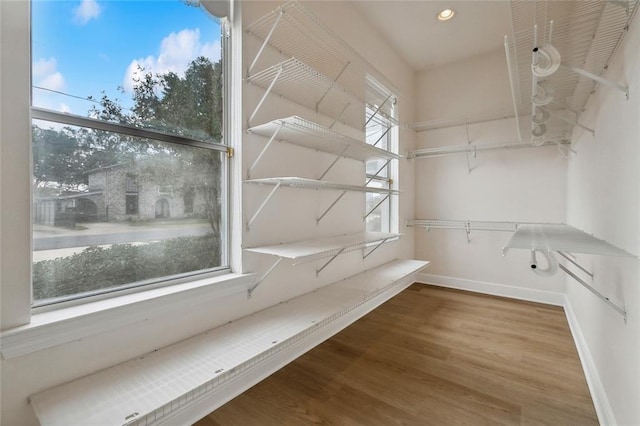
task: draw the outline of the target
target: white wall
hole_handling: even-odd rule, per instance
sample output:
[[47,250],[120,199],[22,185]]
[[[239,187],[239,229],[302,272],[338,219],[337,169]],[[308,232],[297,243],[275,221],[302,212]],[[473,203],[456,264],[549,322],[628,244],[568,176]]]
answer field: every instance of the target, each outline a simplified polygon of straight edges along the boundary
[[[570,160],[568,170],[568,190],[567,211],[568,223],[635,254],[640,255],[640,16],[636,15],[630,29],[604,77],[630,86],[629,100],[620,92],[604,86],[599,86],[587,104],[586,110],[579,119],[595,129],[595,138],[580,130],[575,130],[573,140],[577,155]],[[606,418],[611,424],[628,425],[640,425],[640,308],[640,260],[612,258],[601,256],[580,256],[579,261],[596,274],[592,285],[616,303],[625,306],[629,318],[626,325],[621,316],[571,279],[567,279],[567,295],[597,373],[591,372],[595,385],[606,394],[611,411],[603,404],[602,411],[612,413]]]
[[[213,304],[196,303],[187,309],[177,309],[149,317],[144,321],[97,335],[11,359],[2,359],[2,401],[1,424],[27,426],[36,425],[37,421],[27,401],[29,395],[108,367],[181,340],[276,303],[395,258],[412,258],[414,245],[410,231],[401,240],[379,249],[363,262],[358,252],[339,257],[316,279],[314,265],[303,265],[296,268],[282,264],[255,292],[250,300],[244,293],[224,298]],[[296,240],[311,237],[365,229],[360,217],[364,208],[364,195],[348,193],[349,201],[329,214],[327,222],[316,228],[315,217],[317,210],[326,206],[330,195],[309,191],[283,189],[278,203],[269,204],[252,231],[240,231],[242,224],[237,216],[232,219],[241,236],[243,246]],[[413,73],[381,39],[375,30],[362,20],[350,5],[338,2],[306,3],[322,20],[335,29],[403,92],[398,105],[404,121],[413,119]],[[313,177],[331,161],[328,156],[288,145],[278,144],[255,176],[269,176],[283,173]],[[399,184],[404,193],[400,199],[399,213],[401,222],[413,216],[413,164],[401,159]],[[331,172],[332,179],[361,184],[364,166],[342,159],[337,169]],[[248,136],[234,161],[240,163],[242,171],[233,166],[235,178],[244,177],[260,143]],[[262,273],[273,259],[252,255],[243,255],[242,264],[238,262],[239,251],[236,247],[232,263],[246,271]],[[245,222],[253,213],[259,198],[266,195],[265,190],[246,185],[241,207]],[[248,23],[275,4],[245,2],[243,5]],[[11,224],[7,212],[3,207],[2,222],[3,281],[5,277],[6,246],[5,231]],[[413,148],[414,138],[412,132],[401,130],[400,146],[403,151]],[[276,102],[271,105],[271,112],[278,114],[287,108]],[[29,204],[28,191],[24,191],[20,202]],[[251,88],[247,88],[246,101],[252,100]],[[5,143],[3,139],[2,161],[4,174]],[[22,119],[27,123],[27,111],[24,107]],[[3,97],[7,93],[3,74]],[[8,39],[3,25],[3,43]],[[3,186],[2,201],[4,207],[6,199]],[[22,282],[17,288],[24,289],[26,283]],[[239,209],[240,199],[233,204]],[[3,297],[11,295],[3,289]],[[4,16],[6,2],[2,2]]]
[[[468,172],[467,161],[464,154],[416,160],[416,219],[437,219],[542,222],[565,222],[566,160],[553,146],[523,150],[480,152],[471,161],[472,172]],[[564,281],[559,275],[549,278],[542,278],[529,271],[528,262],[529,254],[525,251],[512,250],[507,257],[502,257],[501,250],[511,234],[504,232],[472,232],[470,245],[463,231],[451,230],[416,230],[416,254],[417,258],[433,261],[427,273],[441,277],[428,277],[442,284],[457,282],[478,289],[547,301],[559,300],[556,294],[564,292]],[[476,116],[481,113],[508,110],[512,105],[504,51],[499,51],[420,73],[417,78],[417,121],[447,120]],[[514,118],[468,125],[469,141],[479,144],[513,143],[518,139]],[[417,132],[417,147],[422,148],[467,144],[467,128],[463,125]],[[553,292],[551,300],[548,294],[538,292]]]

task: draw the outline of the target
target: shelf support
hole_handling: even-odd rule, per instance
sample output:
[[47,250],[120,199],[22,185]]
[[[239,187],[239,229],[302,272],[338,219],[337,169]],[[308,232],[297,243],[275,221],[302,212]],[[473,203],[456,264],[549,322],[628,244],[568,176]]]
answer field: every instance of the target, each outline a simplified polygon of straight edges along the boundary
[[250,124],[259,110],[276,83],[284,69],[284,67],[280,66],[274,78],[258,103],[256,107],[248,120]]
[[346,110],[351,104],[350,102],[347,102],[343,108],[333,121],[328,127],[330,129],[332,129],[335,125],[335,124],[339,122],[340,119]]
[[247,224],[247,231],[249,231],[252,224],[256,219],[264,208],[275,193],[280,187],[282,182],[278,182],[265,199],[254,214]]
[[275,139],[280,131],[284,126],[285,122],[281,122],[280,127],[278,127],[267,143],[263,148],[247,172],[247,178],[250,178],[251,174],[261,160],[263,156],[271,145],[272,143]]
[[513,77],[514,74],[512,69],[511,62],[508,40],[507,36],[505,34],[504,41],[505,53],[506,57],[511,93],[515,118],[516,129],[519,143],[523,143],[522,139],[519,121],[518,116],[516,95],[515,92],[515,85]]
[[583,125],[576,120],[569,119],[554,111],[540,107],[538,107],[542,110],[546,110],[547,111],[552,115],[570,124],[575,125],[589,132],[594,136],[595,136],[595,132],[594,130]]
[[364,219],[365,219],[376,209],[385,201],[390,197],[390,194],[388,194],[380,200],[369,212],[367,212],[363,218]]
[[347,192],[345,189],[328,208],[316,219],[317,224],[319,224],[319,223],[323,218],[338,202]]
[[374,147],[388,134],[391,128],[391,126],[388,126],[381,136],[377,139],[375,143],[371,145]]
[[474,146],[473,146],[469,144],[466,149],[465,151],[466,159],[467,163],[468,173],[471,173],[474,168],[471,167],[471,163],[469,155],[470,152],[473,151],[473,158],[477,158],[477,152],[475,144]]
[[584,287],[603,301],[609,306],[624,317],[625,324],[627,320],[627,315],[626,310],[611,302],[611,300],[602,294],[579,277],[572,272],[562,264],[559,264],[558,267]]
[[283,260],[285,258],[279,257],[272,265],[256,282],[248,291],[248,298],[251,298],[253,292],[276,268]]
[[555,252],[557,253],[579,269],[586,274],[590,276],[593,281],[594,275],[594,274],[583,267],[579,264],[578,264],[574,258],[572,258],[565,253],[560,251]]
[[333,167],[344,155],[346,151],[350,148],[350,145],[347,145],[336,158],[329,166],[321,175],[318,179],[318,180],[322,180],[325,176]]
[[390,164],[391,159],[388,159],[383,166],[382,166],[372,175],[369,178],[366,182],[365,185],[366,186],[375,178],[377,177],[382,170]]
[[464,223],[464,227],[468,244],[470,244],[471,240],[470,241],[471,223],[468,221]]
[[377,249],[390,239],[389,238],[385,238],[376,244],[373,249],[372,249],[368,252],[366,254],[364,253],[365,249],[363,249],[363,260],[365,259]]
[[347,62],[342,69],[338,74],[329,87],[316,103],[316,112],[318,112],[318,110],[319,106],[331,90],[348,67],[350,64],[350,62]]
[[378,113],[385,104],[391,97],[393,95],[389,94],[385,100],[381,103],[373,113],[367,120],[365,123],[364,127],[366,128],[366,127],[369,123]]
[[611,81],[603,78],[597,75],[580,68],[575,67],[570,65],[562,64],[566,68],[574,72],[597,82],[608,86],[616,89],[620,91],[625,94],[627,100],[629,100],[629,92],[628,87]]
[[341,248],[338,252],[331,257],[323,266],[316,270],[316,277],[318,277],[321,271],[324,269],[337,257],[345,250],[345,248]]
[[268,44],[273,34],[273,33],[280,21],[285,12],[281,9],[270,30],[264,40],[260,48],[251,64],[248,69],[247,75],[249,74],[257,62],[267,44]]

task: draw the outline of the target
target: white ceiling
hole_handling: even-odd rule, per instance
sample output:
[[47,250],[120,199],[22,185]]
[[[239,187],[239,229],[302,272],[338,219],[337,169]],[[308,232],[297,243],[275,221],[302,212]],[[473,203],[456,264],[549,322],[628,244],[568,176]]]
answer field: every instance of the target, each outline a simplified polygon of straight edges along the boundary
[[[399,54],[416,70],[425,70],[499,49],[503,46],[504,35],[511,35],[510,2],[505,0],[488,1],[484,0],[465,1],[396,0],[392,1],[354,1],[353,5],[380,33]],[[441,22],[436,19],[437,13],[446,7],[456,10],[456,17],[449,21]]]

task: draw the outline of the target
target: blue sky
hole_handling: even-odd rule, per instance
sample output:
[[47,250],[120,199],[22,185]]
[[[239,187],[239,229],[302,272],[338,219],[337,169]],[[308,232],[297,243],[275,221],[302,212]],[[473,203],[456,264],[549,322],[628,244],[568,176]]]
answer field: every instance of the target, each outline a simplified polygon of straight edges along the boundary
[[[110,98],[119,98],[124,106],[130,106],[131,74],[138,64],[159,73],[171,71],[181,74],[195,57],[202,55],[216,61],[220,56],[220,28],[216,20],[200,9],[190,6],[178,0],[139,1],[129,0],[83,0],[71,1],[49,0],[33,0],[32,7],[32,76],[33,85],[82,97],[100,98],[103,89]],[[33,105],[42,107],[86,116],[91,103],[51,92],[33,89]],[[119,85],[127,88],[127,93],[121,95],[116,89]]]

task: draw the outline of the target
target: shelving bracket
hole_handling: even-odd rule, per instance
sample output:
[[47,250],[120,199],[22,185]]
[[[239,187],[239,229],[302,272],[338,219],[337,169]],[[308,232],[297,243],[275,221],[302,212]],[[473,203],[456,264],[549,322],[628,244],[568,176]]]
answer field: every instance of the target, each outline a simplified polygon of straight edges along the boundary
[[381,103],[373,113],[366,121],[364,125],[365,129],[369,123],[378,113],[384,105],[392,96],[390,93],[385,100]]
[[476,147],[474,144],[473,146],[469,143],[466,150],[465,149],[465,154],[467,163],[468,173],[471,173],[474,169],[475,168],[471,167],[471,163],[469,155],[470,152],[473,152],[473,158],[477,158],[477,152]]
[[389,132],[391,128],[391,126],[387,126],[386,130],[383,133],[376,141],[372,146],[377,146],[377,145]]
[[582,266],[573,258],[566,253],[560,251],[556,251],[556,253],[557,253],[579,269],[586,274],[590,276],[593,281],[594,275],[594,274]]
[[373,179],[377,177],[382,170],[390,164],[391,159],[388,159],[384,164],[384,165],[379,168],[373,175],[370,175],[368,180],[366,181],[365,186],[367,186]]
[[341,248],[338,252],[331,257],[323,266],[316,270],[316,277],[318,277],[321,271],[324,269],[337,257],[345,250],[345,248]]
[[256,282],[252,287],[248,289],[248,293],[247,298],[251,298],[253,292],[276,268],[283,260],[283,258],[279,257],[272,265]]
[[344,155],[346,152],[350,147],[350,145],[347,145],[329,166],[321,175],[318,179],[318,180],[322,180],[325,176],[333,167]]
[[276,28],[279,23],[285,12],[282,8],[268,33],[255,57],[248,69],[247,74],[248,75],[256,64],[264,49],[269,42]]
[[464,224],[467,241],[467,242],[469,245],[471,241],[470,236],[471,229],[471,225],[469,221],[468,221]]
[[365,259],[377,249],[389,240],[391,238],[385,238],[376,244],[370,251],[365,254],[365,248],[363,248],[363,255],[362,259],[364,260]]
[[581,128],[589,132],[595,137],[595,133],[594,129],[589,128],[583,125],[576,120],[573,120],[563,116],[552,110],[546,109],[547,108],[537,107],[542,110],[546,110],[548,112],[552,115],[572,125],[576,125]]
[[347,62],[342,69],[338,74],[335,79],[332,80],[332,84],[327,88],[325,92],[316,103],[316,112],[318,112],[319,106],[331,90],[348,67],[350,64],[350,62]]
[[347,102],[340,112],[335,118],[332,123],[327,127],[330,129],[332,129],[335,125],[335,124],[339,122],[340,119],[344,113],[351,104],[350,102]]
[[284,70],[284,66],[280,66],[274,78],[268,87],[260,100],[256,106],[248,121],[248,128],[249,126],[255,116],[258,112],[262,106],[262,105],[273,88],[275,84]]
[[612,302],[612,301],[579,277],[562,264],[558,264],[559,268],[576,281],[607,304],[609,306],[617,312],[623,316],[625,323],[627,322],[627,313],[625,309],[619,306]]
[[627,100],[629,100],[629,93],[628,86],[622,85],[606,79],[599,76],[583,69],[572,66],[565,64],[561,64],[566,68],[574,72],[597,82],[608,86],[616,89],[620,91],[625,94]]
[[364,215],[363,219],[365,219],[374,211],[385,201],[390,197],[390,194],[388,194],[380,200],[371,210]]
[[319,223],[323,218],[338,202],[347,192],[345,189],[328,208],[316,219],[316,223],[319,224]]
[[278,182],[265,199],[254,214],[247,224],[247,231],[249,231],[252,224],[256,219],[264,208],[275,193],[280,187],[282,182]]
[[284,126],[284,122],[283,121],[275,131],[271,137],[268,142],[263,148],[253,163],[250,167],[247,172],[247,178],[250,178],[253,171],[257,166],[268,149],[277,136],[280,131]]

